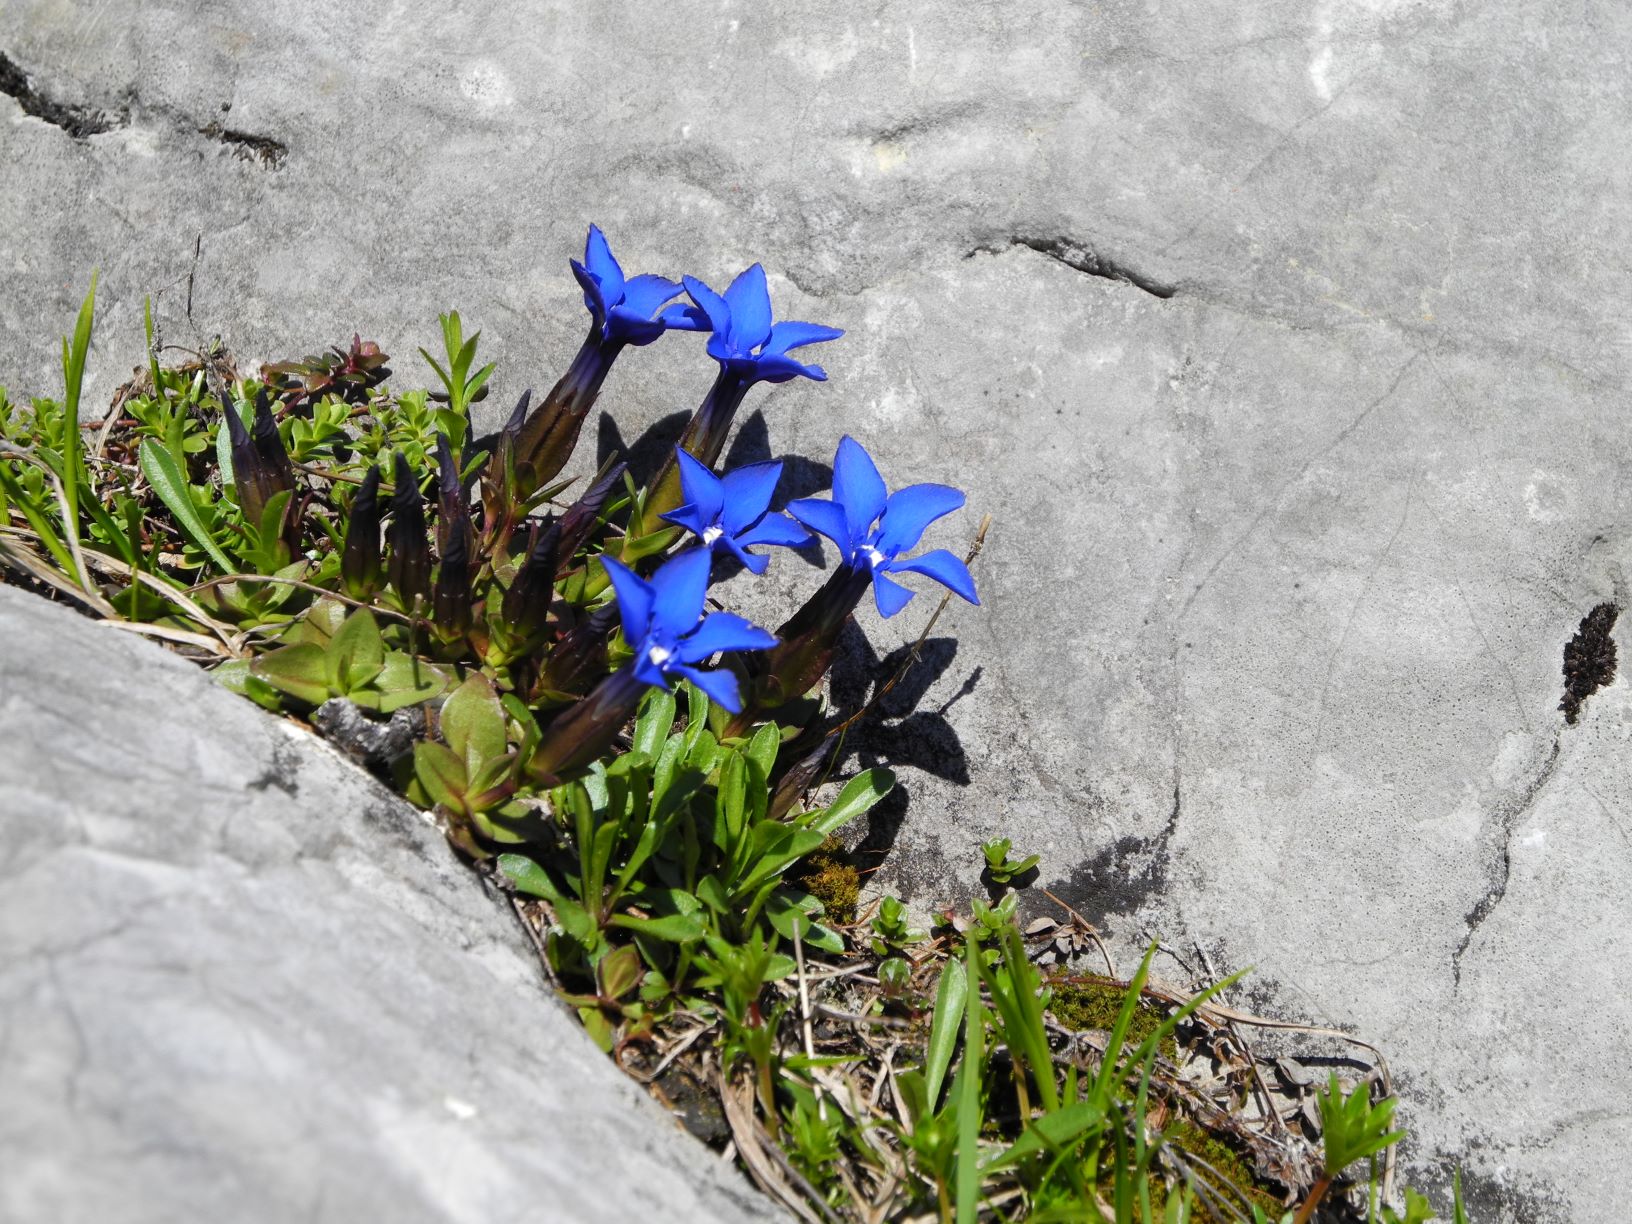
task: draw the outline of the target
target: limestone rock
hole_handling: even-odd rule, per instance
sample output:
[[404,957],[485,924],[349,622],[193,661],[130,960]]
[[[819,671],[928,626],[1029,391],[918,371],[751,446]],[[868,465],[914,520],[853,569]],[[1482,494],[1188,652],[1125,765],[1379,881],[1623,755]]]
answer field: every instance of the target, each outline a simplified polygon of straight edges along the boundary
[[0,1219],[8,1221],[471,1221],[762,1220],[775,1213],[727,1165],[687,1136],[599,1052],[542,981],[536,955],[514,918],[417,812],[300,728],[262,713],[164,649],[0,586],[0,1062]]

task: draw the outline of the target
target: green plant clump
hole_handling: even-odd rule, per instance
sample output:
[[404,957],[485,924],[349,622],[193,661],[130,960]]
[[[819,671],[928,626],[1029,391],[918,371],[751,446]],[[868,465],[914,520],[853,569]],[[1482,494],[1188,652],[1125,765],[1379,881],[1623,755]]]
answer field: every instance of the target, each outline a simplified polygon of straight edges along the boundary
[[[927,525],[963,504],[956,489],[918,483],[889,494],[870,456],[849,437],[838,444],[833,495],[771,510],[780,464],[714,472],[736,412],[754,385],[826,376],[790,353],[841,334],[810,323],[772,323],[763,270],[752,266],[722,295],[691,281],[692,306],[667,305],[681,287],[660,277],[626,277],[593,228],[578,276],[592,325],[569,369],[536,405],[528,392],[496,432],[481,434],[469,416],[495,375],[457,312],[441,316],[442,354],[423,352],[436,386],[398,389],[379,346],[361,340],[245,374],[218,348],[164,365],[148,311],[148,362],[100,420],[86,420],[80,400],[94,322],[94,281],[63,350],[64,396],[17,405],[0,390],[0,566],[10,578],[170,645],[261,706],[329,728],[409,728],[407,749],[351,748],[433,814],[468,861],[511,892],[553,978],[595,1041],[648,1081],[714,1085],[738,1157],[763,1188],[805,1219],[1157,1220],[1265,1218],[1247,1188],[1195,1174],[1196,1137],[1247,1095],[1237,1062],[1202,1109],[1179,1064],[1232,1039],[1208,992],[1178,1000],[1149,985],[1150,954],[1128,982],[1042,975],[1012,892],[929,934],[891,897],[858,925],[859,876],[836,838],[896,784],[887,767],[843,775],[838,741],[856,713],[828,709],[822,693],[837,641],[864,595],[893,616],[912,596],[892,575],[921,575],[974,602],[968,562],[941,548],[909,557]],[[643,482],[614,456],[586,481],[562,475],[613,361],[669,331],[705,330],[720,372],[673,453]],[[804,542],[807,526],[835,542],[839,563],[772,634],[705,604],[709,582],[729,566],[764,571],[763,547]],[[1391,1149],[1390,1101],[1326,1095],[1326,1156],[1281,1165],[1303,1218],[1343,1189],[1346,1168]],[[988,875],[1002,885],[1035,869],[1002,838],[983,847]]]

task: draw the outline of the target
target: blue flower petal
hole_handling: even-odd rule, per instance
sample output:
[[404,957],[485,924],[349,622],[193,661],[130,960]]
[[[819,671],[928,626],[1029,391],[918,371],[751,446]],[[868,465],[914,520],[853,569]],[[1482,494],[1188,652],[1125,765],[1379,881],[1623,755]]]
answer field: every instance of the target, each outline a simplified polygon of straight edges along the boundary
[[651,624],[655,593],[652,586],[610,556],[602,559],[615,592],[625,638],[632,647],[637,647],[646,636]]
[[807,498],[789,502],[787,512],[804,525],[832,540],[839,549],[845,562],[850,560],[855,548],[855,540],[850,533],[844,512],[837,503],[824,499]]
[[574,275],[584,292],[585,304],[597,322],[604,324],[608,313],[604,294],[601,285],[581,263],[570,259],[569,263]]
[[874,521],[883,513],[887,500],[886,486],[871,458],[859,443],[847,435],[841,438],[836,452],[832,489],[833,501],[842,507],[851,540],[857,542],[866,538]]
[[600,283],[604,300],[615,304],[623,298],[625,280],[621,267],[613,256],[606,239],[598,227],[592,224],[589,230],[585,252],[585,264],[588,270]]
[[731,554],[750,572],[756,575],[764,574],[769,565],[769,558],[762,555],[750,553],[737,539],[726,533],[716,540],[714,547],[717,552],[723,549]]
[[742,706],[737,679],[733,673],[725,669],[705,671],[683,664],[672,669],[699,687],[715,704],[732,714],[740,713]]
[[810,534],[804,527],[780,513],[768,513],[757,523],[735,536],[736,542],[744,546],[761,545],[759,544],[796,547],[810,541]]
[[623,307],[641,318],[650,319],[662,305],[681,293],[683,289],[680,284],[654,274],[641,274],[627,280],[623,290]]
[[717,612],[706,617],[695,632],[678,643],[676,657],[681,663],[696,664],[704,662],[717,653],[728,651],[764,650],[774,646],[777,640],[773,635],[738,615],[726,612]]
[[676,450],[683,496],[696,508],[698,519],[704,526],[697,533],[721,520],[724,501],[724,483],[709,468],[677,445]]
[[875,572],[873,579],[873,589],[878,610],[883,617],[888,618],[900,611],[913,597],[914,593],[889,578],[882,572]]
[[706,319],[708,325],[721,340],[728,339],[731,326],[731,311],[724,298],[714,293],[707,285],[693,277],[685,276],[683,280],[684,287]]
[[720,480],[723,503],[721,523],[729,533],[736,535],[766,513],[784,467],[779,460],[741,466],[725,474]]
[[688,503],[674,510],[661,514],[661,518],[701,537],[711,524],[711,520],[703,518],[694,505]]
[[[667,687],[669,680],[664,668],[651,660],[649,653],[643,651],[636,656],[632,667],[635,678],[650,686]],[[639,649],[641,643],[636,643],[636,648]]]
[[732,349],[725,334],[715,329],[707,340],[706,350],[709,356],[723,364],[747,365],[751,371],[753,359],[744,359]]
[[651,580],[654,596],[652,604],[651,625],[653,631],[667,634],[677,639],[691,632],[702,616],[712,559],[710,549],[693,548],[680,553],[658,569]]
[[962,507],[965,503],[964,493],[954,488],[940,484],[924,483],[905,487],[890,495],[886,503],[876,542],[880,551],[891,557],[916,547],[925,529],[931,522]]
[[782,355],[794,348],[816,343],[830,341],[844,336],[843,330],[805,322],[783,321],[774,324],[762,351],[766,355]]
[[685,331],[698,331],[709,330],[711,325],[705,312],[693,304],[678,303],[664,309],[657,318],[668,330]]
[[730,310],[732,323],[729,338],[733,347],[743,352],[750,352],[766,342],[771,333],[772,319],[770,299],[764,271],[760,264],[755,263],[741,273],[725,291],[724,298]]
[[605,328],[607,338],[638,346],[646,345],[656,340],[666,330],[664,324],[627,310],[626,306],[619,304],[611,308]]
[[888,567],[891,571],[907,571],[919,573],[932,578],[969,602],[979,605],[979,601],[971,574],[963,561],[945,549],[937,549],[915,558],[892,561]]
[[754,380],[775,383],[787,382],[796,377],[804,377],[819,382],[826,381],[827,375],[822,366],[802,363],[791,357],[779,354],[752,358],[752,372]]

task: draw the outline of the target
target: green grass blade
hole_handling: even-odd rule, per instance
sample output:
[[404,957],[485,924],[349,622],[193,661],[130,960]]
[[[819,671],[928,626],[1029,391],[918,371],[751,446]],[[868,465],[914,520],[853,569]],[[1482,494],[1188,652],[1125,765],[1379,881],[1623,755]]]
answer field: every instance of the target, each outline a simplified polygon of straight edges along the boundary
[[[983,1009],[977,989],[968,1000],[965,1010],[965,1030],[964,1053],[954,1084],[957,1115],[957,1149],[955,1178],[956,1224],[977,1224],[981,1181],[979,1165],[978,1139],[981,1123],[980,1092],[985,1066]],[[978,952],[974,939],[969,937],[966,944],[966,981],[978,981]]]
[[959,1025],[963,1018],[968,990],[968,982],[962,963],[950,959],[942,969],[937,990],[931,1030],[927,1047],[925,1069],[928,1110],[933,1113],[937,1106],[942,1085],[957,1043]]
[[61,473],[70,521],[63,526],[76,543],[79,537],[78,509],[81,486],[88,483],[83,447],[80,435],[80,406],[84,369],[93,330],[94,305],[98,274],[93,271],[90,289],[83,302],[76,322],[72,344],[65,339],[63,345],[63,362],[65,389],[63,435],[59,440],[59,450],[65,463]]
[[154,439],[143,439],[139,453],[139,462],[142,472],[160,499],[170,511],[178,524],[224,573],[235,574],[239,571],[213,539],[190,496],[185,478],[175,458]]

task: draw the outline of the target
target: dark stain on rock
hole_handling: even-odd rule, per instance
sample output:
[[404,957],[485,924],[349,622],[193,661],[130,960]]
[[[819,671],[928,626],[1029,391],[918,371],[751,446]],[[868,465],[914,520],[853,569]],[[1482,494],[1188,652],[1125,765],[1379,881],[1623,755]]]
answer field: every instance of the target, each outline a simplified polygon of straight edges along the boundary
[[280,169],[288,154],[288,146],[270,137],[227,128],[213,121],[197,129],[200,134],[225,146],[241,159],[259,163],[267,168],[275,170]]
[[270,788],[275,788],[291,798],[298,794],[299,788],[297,777],[299,764],[298,756],[290,746],[280,742],[274,745],[270,766],[259,776],[246,784],[247,789],[255,791],[265,791]]
[[1605,602],[1597,605],[1581,620],[1577,633],[1565,646],[1563,658],[1564,695],[1559,708],[1564,712],[1566,724],[1575,725],[1581,708],[1588,696],[1613,680],[1616,672],[1617,648],[1612,633],[1620,609],[1613,603]]
[[122,121],[99,110],[58,101],[39,89],[24,70],[4,53],[0,53],[0,92],[16,100],[25,113],[59,128],[75,139],[82,140],[90,136],[106,132],[122,125]]

